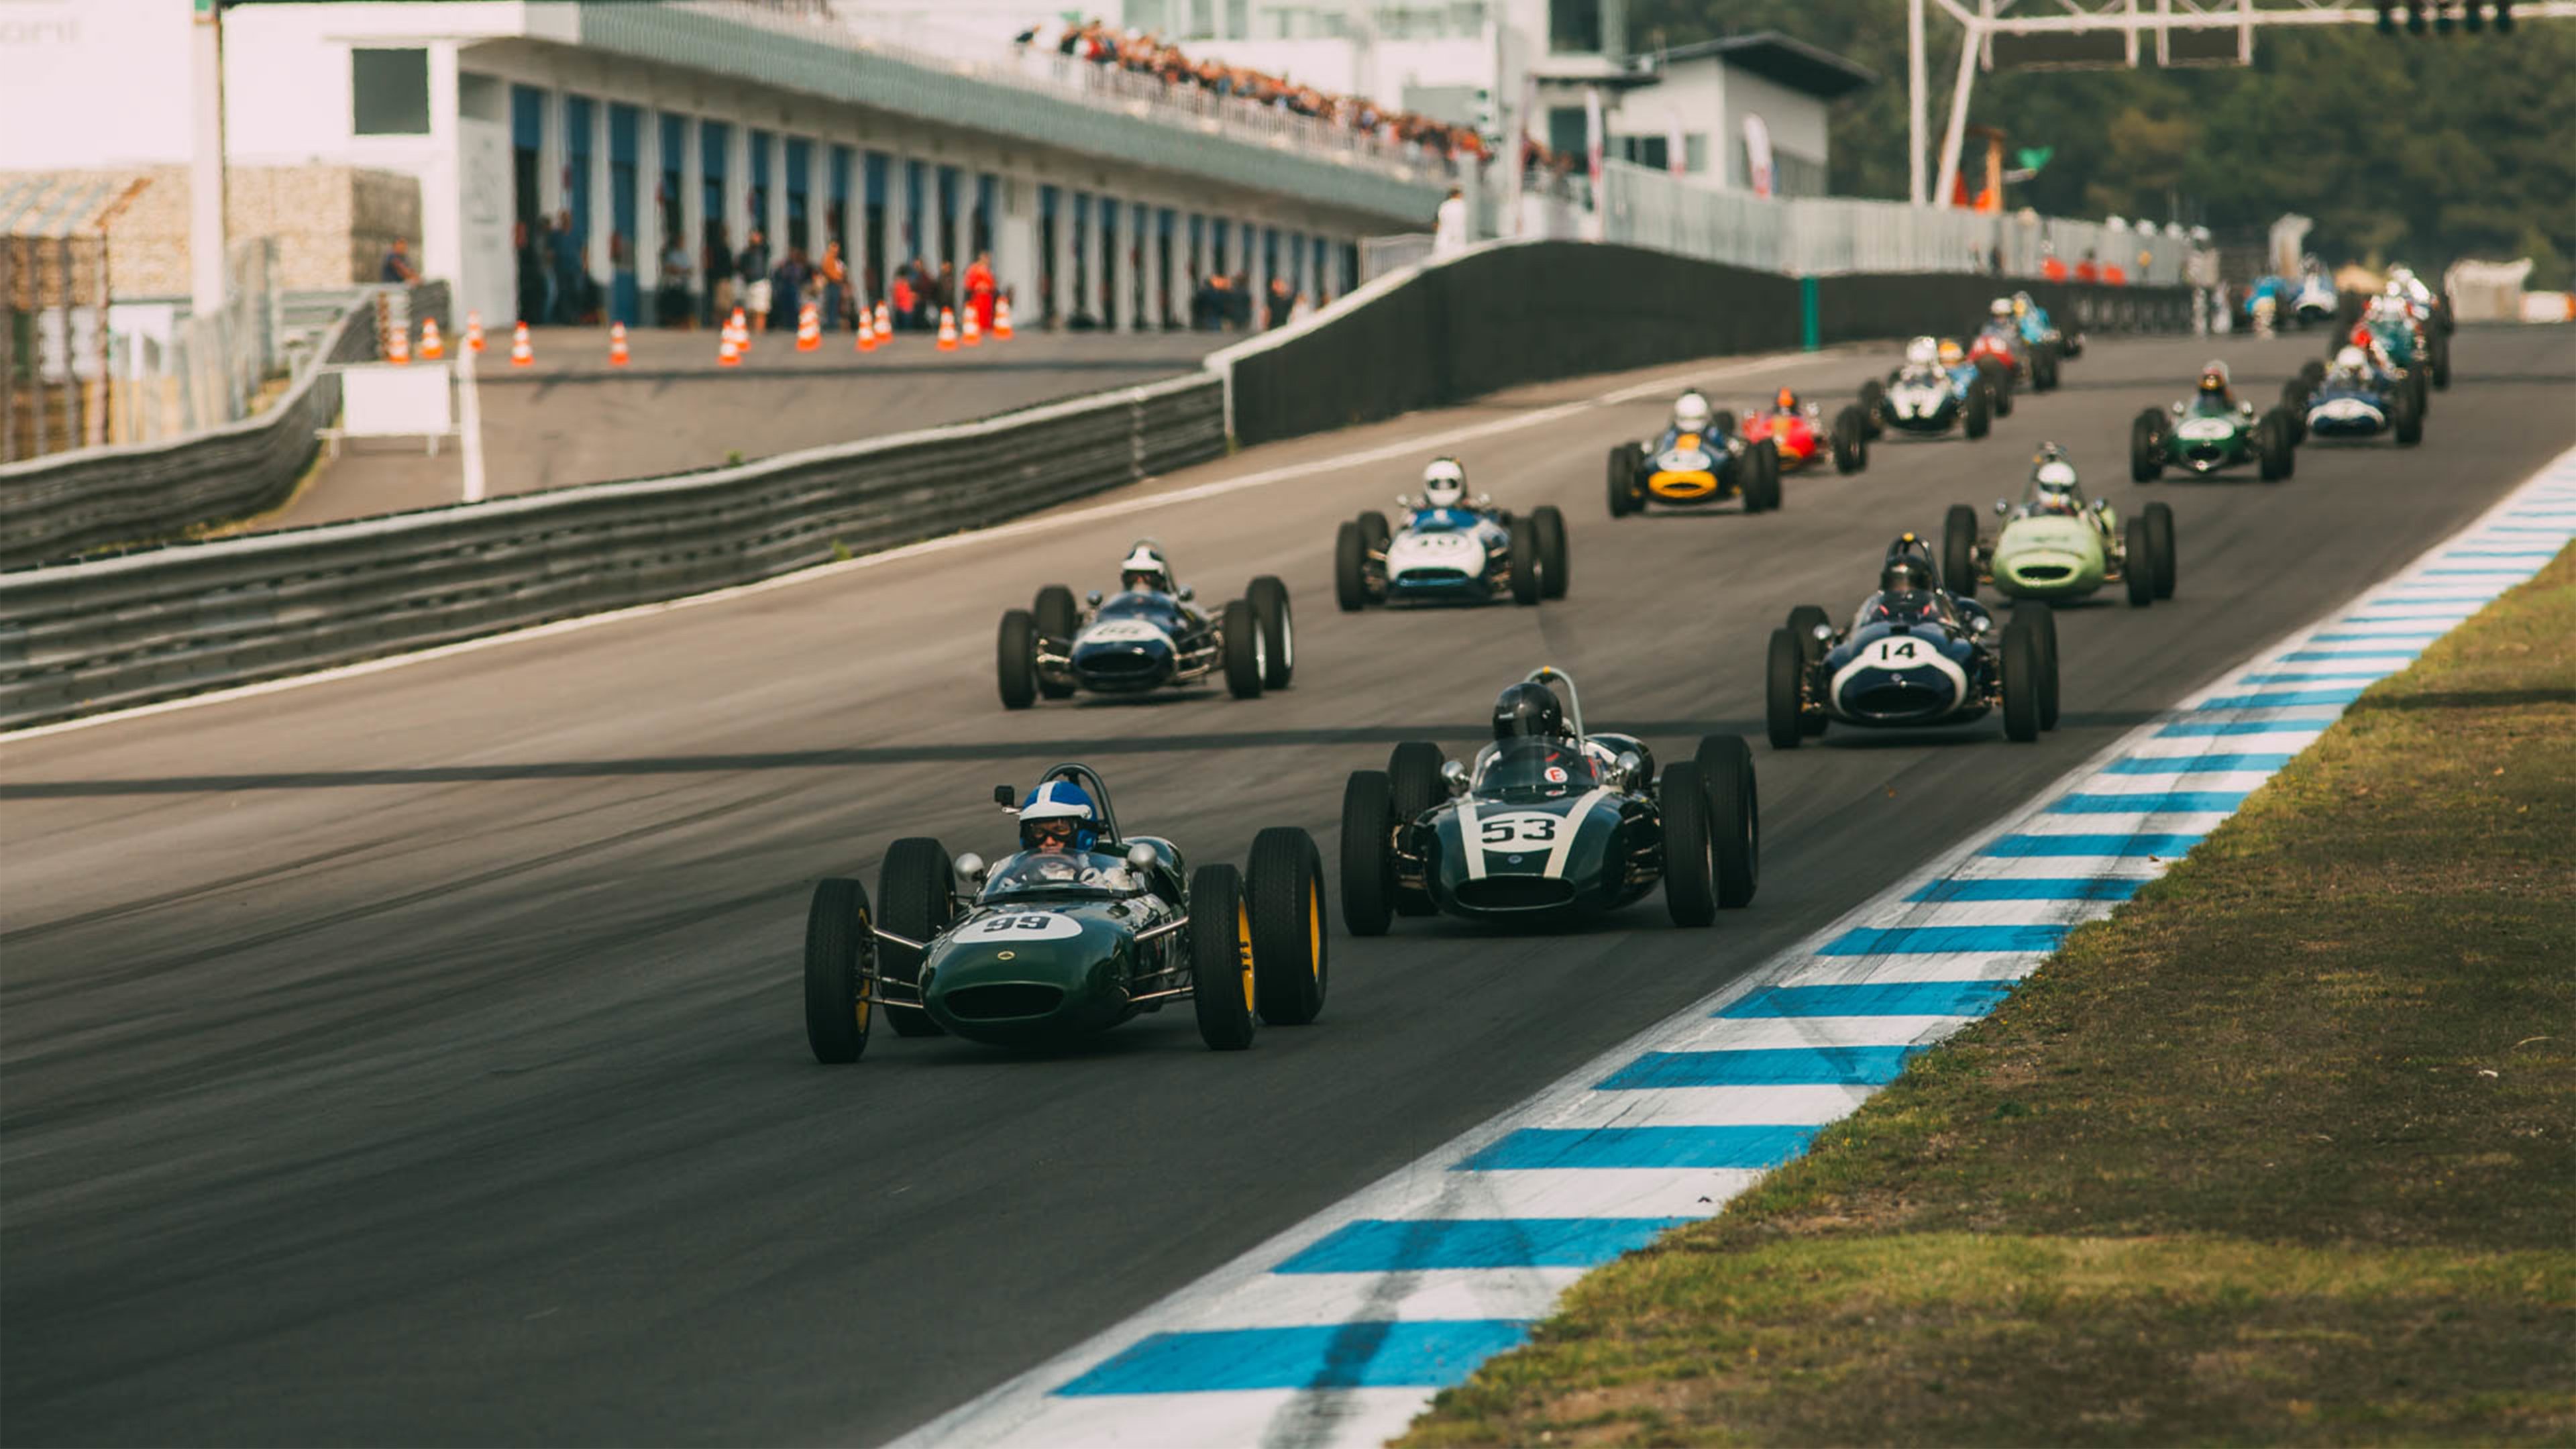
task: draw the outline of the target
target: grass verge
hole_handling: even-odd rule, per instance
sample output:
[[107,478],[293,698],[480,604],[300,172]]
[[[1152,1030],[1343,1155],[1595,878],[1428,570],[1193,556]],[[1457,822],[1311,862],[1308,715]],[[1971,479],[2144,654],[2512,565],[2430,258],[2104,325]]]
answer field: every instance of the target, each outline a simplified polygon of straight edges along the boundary
[[1495,1359],[1416,1422],[1401,1444],[2182,1443],[2576,1442],[2576,549],[2364,697],[2183,862],[2110,919],[2084,927],[1994,1015],[1951,1040],[1720,1215],[1588,1276],[1523,1350]]

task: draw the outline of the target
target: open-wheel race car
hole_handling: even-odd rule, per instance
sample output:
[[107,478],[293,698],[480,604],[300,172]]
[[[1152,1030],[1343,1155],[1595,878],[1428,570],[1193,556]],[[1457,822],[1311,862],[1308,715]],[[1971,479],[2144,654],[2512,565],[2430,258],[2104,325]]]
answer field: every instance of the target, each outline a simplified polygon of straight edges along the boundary
[[1554,925],[1590,919],[1632,903],[1662,884],[1672,921],[1684,927],[1708,926],[1719,909],[1748,905],[1758,882],[1758,809],[1751,753],[1737,735],[1702,738],[1693,759],[1666,764],[1659,777],[1645,743],[1625,734],[1586,733],[1573,680],[1543,667],[1502,692],[1494,710],[1494,737],[1469,765],[1444,759],[1437,744],[1410,741],[1396,746],[1386,771],[1356,771],[1347,782],[1343,806],[1340,867],[1345,921],[1354,935],[1381,935],[1396,915],[1442,914],[1496,924]]
[[2374,365],[2363,348],[2350,345],[2337,354],[2334,367],[2325,370],[2303,397],[2304,428],[2311,437],[2336,442],[2363,441],[2388,432],[2399,446],[2416,446],[2423,439],[2422,393],[2401,375],[2389,373]]
[[1767,439],[1776,445],[1782,472],[1798,472],[1825,466],[1829,461],[1837,473],[1848,475],[1866,468],[1869,437],[1865,410],[1855,403],[1839,409],[1828,429],[1820,405],[1801,402],[1792,388],[1781,388],[1771,407],[1750,409],[1741,420],[1742,437],[1756,446]]
[[1336,543],[1336,595],[1341,609],[1352,612],[1373,604],[1484,603],[1508,598],[1524,605],[1564,596],[1567,585],[1567,536],[1562,513],[1545,504],[1520,517],[1495,507],[1487,496],[1468,497],[1463,466],[1444,456],[1425,466],[1420,497],[1396,499],[1404,514],[1401,526],[1390,527],[1387,516],[1372,509],[1340,525]]
[[1246,870],[1215,862],[1191,870],[1168,839],[1121,833],[1102,778],[1084,764],[1051,767],[1024,800],[998,786],[994,799],[1018,818],[1021,849],[988,866],[972,853],[952,859],[941,842],[920,836],[893,841],[883,861],[875,902],[858,880],[823,879],[812,896],[805,937],[804,1014],[809,1044],[818,1062],[845,1063],[860,1059],[879,1014],[904,1038],[947,1034],[999,1046],[1042,1047],[1068,1043],[1187,999],[1207,1047],[1226,1051],[1250,1046],[1258,1024],[1305,1025],[1320,1015],[1329,982],[1320,853],[1303,829],[1273,826],[1256,836]]
[[1999,416],[2009,416],[2011,395],[2024,387],[2035,393],[2054,390],[2058,381],[2056,353],[2049,344],[2034,344],[2025,337],[2008,298],[1996,298],[1991,305],[1989,321],[1970,339],[1968,359],[1998,376]]
[[1909,532],[1892,543],[1883,562],[1879,590],[1865,598],[1850,624],[1837,631],[1819,606],[1799,605],[1771,637],[1767,653],[1766,722],[1769,741],[1778,749],[1793,749],[1837,723],[1870,728],[1914,728],[1971,723],[2000,708],[2009,740],[2032,742],[2058,719],[2056,636],[2053,615],[2042,602],[2020,604],[2002,629],[1980,604],[1942,589],[1940,572],[1924,542]]
[[1079,605],[1068,587],[1053,584],[1038,590],[1032,609],[1005,611],[996,641],[1000,696],[1007,709],[1026,709],[1040,699],[1066,699],[1081,691],[1123,696],[1199,684],[1220,671],[1233,696],[1246,700],[1290,685],[1294,662],[1294,626],[1286,586],[1272,575],[1254,577],[1244,598],[1227,602],[1216,617],[1196,605],[1192,589],[1175,583],[1169,563],[1153,540],[1139,540],[1121,564],[1121,592],[1107,598],[1095,591]]
[[[2133,421],[2130,437],[2131,477],[2139,483],[2153,482],[2169,467],[2204,476],[2252,462],[2265,482],[2288,479],[2295,470],[2296,448],[2302,432],[2300,421],[2286,401],[2258,415],[2250,401],[2241,401],[2234,395],[2229,369],[2215,359],[2204,366],[2195,393],[2165,409],[2146,408]],[[2298,388],[2301,379],[2293,379],[2287,388]]]
[[1757,444],[1740,435],[1733,413],[1712,409],[1705,395],[1693,389],[1677,398],[1669,424],[1655,440],[1617,444],[1609,451],[1607,473],[1608,507],[1613,518],[1643,511],[1649,503],[1693,507],[1740,498],[1746,514],[1777,509],[1781,500],[1781,457],[1777,444],[1767,438]]
[[2073,465],[2055,444],[2043,445],[2020,504],[1997,500],[2000,529],[1992,536],[1981,534],[1976,510],[1965,504],[1952,505],[1945,518],[1941,575],[1952,593],[1971,599],[1980,584],[1990,583],[2007,599],[2058,601],[2085,598],[2111,583],[2123,585],[2130,606],[2143,607],[2173,595],[2177,574],[2173,517],[2169,505],[2152,501],[2124,524],[2107,499],[2086,500]]
[[2026,291],[2018,291],[2009,299],[2016,322],[2025,341],[2035,349],[2045,349],[2050,355],[2051,368],[2050,387],[2056,386],[2055,364],[2082,356],[2084,348],[2083,333],[2063,330],[2044,307]]
[[1889,429],[1920,436],[1937,436],[1957,429],[1969,440],[1981,439],[1990,432],[1998,399],[1994,384],[1984,371],[1969,361],[1959,343],[1920,335],[1908,344],[1904,363],[1882,381],[1874,379],[1862,384],[1858,405],[1868,436],[1881,436]]

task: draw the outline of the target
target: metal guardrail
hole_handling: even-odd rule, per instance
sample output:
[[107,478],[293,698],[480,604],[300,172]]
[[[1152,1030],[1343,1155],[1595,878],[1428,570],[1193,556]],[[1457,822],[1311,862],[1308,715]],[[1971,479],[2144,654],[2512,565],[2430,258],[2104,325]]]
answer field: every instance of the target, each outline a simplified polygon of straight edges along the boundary
[[0,727],[22,726],[328,667],[559,619],[695,594],[992,523],[1223,454],[1222,382],[1200,375],[958,426],[804,452],[705,474],[591,486],[340,525],[144,551],[108,559],[0,574]]

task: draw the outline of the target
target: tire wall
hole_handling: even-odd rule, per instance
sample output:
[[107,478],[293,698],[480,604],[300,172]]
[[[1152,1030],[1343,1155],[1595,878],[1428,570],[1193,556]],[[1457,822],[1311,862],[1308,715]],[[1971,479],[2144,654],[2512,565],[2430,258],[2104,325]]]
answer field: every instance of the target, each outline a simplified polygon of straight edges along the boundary
[[[1551,241],[1487,246],[1413,272],[1374,295],[1361,295],[1281,339],[1237,348],[1231,362],[1233,436],[1246,445],[1370,422],[1522,385],[1711,356],[1795,349],[1803,342],[1801,279],[1615,244]],[[1966,275],[1861,275],[1817,278],[1819,344],[1974,331],[1994,296],[2027,289],[2064,324],[2092,332],[2185,329],[2189,323],[2187,289],[2093,286]]]

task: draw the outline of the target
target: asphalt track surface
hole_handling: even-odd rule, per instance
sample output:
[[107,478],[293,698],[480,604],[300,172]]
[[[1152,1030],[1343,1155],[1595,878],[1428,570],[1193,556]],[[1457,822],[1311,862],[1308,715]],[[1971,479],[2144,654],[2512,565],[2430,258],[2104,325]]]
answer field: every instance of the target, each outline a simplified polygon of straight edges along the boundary
[[[1340,616],[1329,601],[1333,524],[1410,482],[1392,461],[845,570],[825,579],[362,676],[9,743],[0,778],[7,858],[0,983],[0,1399],[16,1442],[757,1442],[883,1440],[1042,1360],[1482,1119],[1820,926],[2230,664],[2394,569],[2575,441],[2576,335],[2465,331],[2422,449],[2305,450],[2293,482],[2127,483],[2125,423],[2215,350],[2266,397],[2312,340],[2103,343],[1984,442],[1882,445],[1859,478],[1793,477],[1776,515],[1607,519],[1602,452],[1658,420],[1661,400],[1544,411],[1682,368],[1553,387],[1242,455],[1138,491],[1166,490],[1464,426],[1504,429],[1457,445],[1475,483],[1515,508],[1555,500],[1571,519],[1572,597],[1539,609]],[[2039,439],[2068,442],[2093,485],[2128,508],[2149,491],[2177,509],[2181,588],[2170,604],[2062,610],[2065,719],[2040,745],[2009,746],[1994,722],[1936,734],[1835,733],[1788,756],[1756,743],[1765,827],[1760,899],[1706,932],[1673,929],[1657,895],[1598,929],[1530,938],[1417,920],[1374,942],[1335,936],[1326,1015],[1232,1056],[1204,1051],[1185,1010],[1142,1019],[1081,1050],[1037,1058],[881,1033],[857,1067],[818,1068],[801,1037],[797,950],[812,879],[874,870],[889,839],[919,832],[992,853],[1008,839],[988,792],[1070,756],[1100,765],[1130,826],[1168,833],[1197,858],[1240,858],[1261,825],[1306,825],[1331,859],[1342,778],[1408,737],[1470,747],[1495,689],[1543,660],[1574,673],[1596,726],[1638,729],[1669,753],[1706,730],[1760,733],[1763,640],[1793,603],[1850,609],[1891,533],[2015,490]],[[1297,685],[1274,697],[999,710],[990,663],[995,616],[1050,580],[1099,585],[1130,538],[1150,531],[1210,600],[1275,570],[1300,603]],[[1718,395],[1738,404],[1784,379],[1841,397],[1885,359],[1844,353],[1737,372]]]
[[[1207,353],[1245,338],[1233,332],[1024,334],[943,354],[926,333],[907,333],[871,354],[855,354],[849,333],[830,333],[814,354],[795,351],[792,320],[787,330],[762,334],[742,367],[718,370],[714,333],[637,329],[631,336],[632,364],[620,371],[606,366],[603,328],[537,329],[535,366],[521,371],[507,364],[508,332],[494,333],[477,369],[489,497],[722,466],[733,453],[747,459],[965,421],[1197,370]],[[461,498],[463,464],[453,440],[433,457],[416,441],[354,440],[287,507],[260,523],[257,531],[306,526],[453,503]]]

